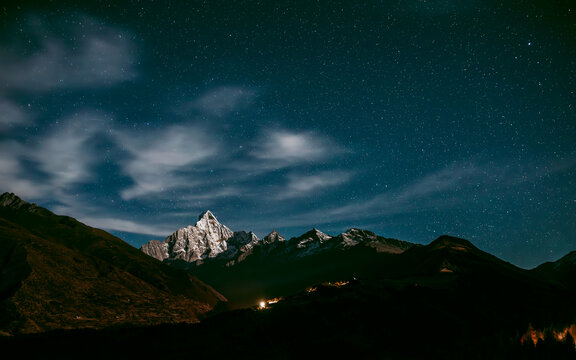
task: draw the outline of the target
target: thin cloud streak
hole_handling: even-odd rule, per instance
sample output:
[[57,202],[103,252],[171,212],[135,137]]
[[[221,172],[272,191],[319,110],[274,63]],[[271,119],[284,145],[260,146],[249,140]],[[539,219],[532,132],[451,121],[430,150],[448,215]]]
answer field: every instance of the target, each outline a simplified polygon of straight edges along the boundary
[[[6,149],[0,156],[0,163],[2,167],[1,183],[9,190],[25,197],[40,198],[51,194],[69,191],[73,185],[92,181],[95,175],[93,168],[100,160],[96,151],[91,145],[94,138],[103,132],[108,121],[101,116],[86,112],[75,116],[60,120],[58,125],[47,134],[42,137],[36,139],[26,146],[15,141],[1,143],[0,147]],[[37,171],[43,173],[45,177],[39,178],[32,177],[29,173]]]
[[115,218],[85,217],[80,217],[79,220],[89,226],[106,230],[111,231],[125,232],[137,234],[157,236],[163,239],[164,238],[172,233],[177,229],[161,224],[157,225],[152,225],[148,222],[138,222],[130,220]]
[[5,132],[9,132],[15,128],[23,126],[32,124],[32,116],[28,112],[23,110],[23,107],[15,103],[5,99],[0,98],[0,133]]
[[321,192],[344,184],[350,181],[352,177],[352,172],[335,171],[333,172],[327,171],[312,175],[292,174],[288,176],[288,182],[283,189],[279,190],[276,200],[283,200],[300,198]]
[[217,117],[223,117],[235,111],[243,110],[249,107],[258,95],[256,91],[245,87],[235,86],[222,86],[209,91],[203,94],[198,98],[182,107],[184,111],[191,110],[196,110],[206,115]]
[[[476,187],[483,188],[488,187],[492,189],[491,194],[497,193],[504,197],[508,196],[515,187],[529,181],[538,181],[545,175],[552,175],[566,171],[576,166],[576,159],[566,159],[562,161],[551,162],[543,160],[528,164],[520,168],[511,169],[507,164],[499,163],[478,164],[471,162],[463,162],[454,164],[426,175],[401,188],[378,194],[364,201],[354,201],[341,206],[316,210],[286,218],[282,222],[282,226],[296,226],[358,220],[413,213],[417,211],[426,211],[457,207],[468,200],[456,195],[459,191]],[[478,191],[477,197],[486,196]],[[469,196],[475,196],[473,191]]]
[[0,48],[0,82],[6,85],[6,89],[34,92],[44,92],[56,89],[69,88],[82,88],[103,87],[134,79],[137,75],[136,67],[135,48],[126,32],[99,24],[95,20],[82,16],[78,16],[78,22],[84,25],[70,30],[70,37],[80,39],[74,45],[70,45],[50,34],[47,25],[41,22],[30,27],[29,32],[35,35],[41,43],[40,50],[29,56],[23,56],[15,55],[6,48]]
[[41,140],[37,148],[30,152],[28,156],[39,164],[39,168],[49,175],[54,188],[65,189],[74,184],[90,181],[95,175],[92,168],[101,160],[95,149],[91,147],[92,140],[106,128],[107,119],[87,112],[64,120],[46,136]]
[[316,210],[287,219],[284,223],[285,226],[295,226],[308,224],[311,222],[319,224],[345,220],[350,221],[360,219],[367,219],[377,217],[411,213],[415,211],[427,210],[455,206],[453,196],[448,196],[463,187],[488,181],[482,169],[471,163],[453,165],[422,177],[402,188],[382,193],[364,201],[355,201],[338,207]]
[[135,184],[127,189],[122,190],[121,195],[125,200],[129,200],[180,188],[189,188],[199,183],[194,176],[195,172],[221,154],[220,147],[217,140],[204,129],[196,126],[173,126],[159,132],[140,133],[136,137],[133,132],[115,131],[114,136],[115,140],[127,150],[128,157],[120,162],[122,168]]

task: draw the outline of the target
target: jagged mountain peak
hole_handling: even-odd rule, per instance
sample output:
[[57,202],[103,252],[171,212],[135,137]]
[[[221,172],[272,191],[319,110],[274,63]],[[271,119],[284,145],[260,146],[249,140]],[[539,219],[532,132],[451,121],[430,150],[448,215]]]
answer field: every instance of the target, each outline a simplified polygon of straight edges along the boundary
[[313,229],[309,231],[298,237],[298,239],[309,238],[316,238],[322,241],[325,241],[333,237],[331,236],[326,234],[316,228],[313,228]]
[[34,205],[27,202],[23,200],[13,193],[6,192],[1,195],[0,196],[0,206],[4,207],[17,208],[22,208],[22,207]]
[[283,242],[287,240],[279,234],[276,230],[273,230],[272,232],[267,235],[262,239],[262,243],[265,244],[270,244],[278,242]]
[[342,234],[345,234],[353,236],[364,236],[362,235],[376,236],[376,234],[372,232],[367,230],[363,230],[358,228],[351,228]]
[[205,219],[209,220],[212,219],[217,221],[216,217],[213,214],[210,210],[206,210],[199,215],[198,219],[200,220]]
[[212,226],[223,226],[214,215],[210,210],[206,210],[206,211],[200,214],[196,223],[195,226],[201,229],[205,230]]
[[0,207],[10,208],[14,209],[23,210],[32,213],[37,213],[48,212],[44,209],[35,204],[26,202],[19,197],[13,193],[5,192],[0,197]]
[[161,260],[169,259],[172,260],[183,260],[187,262],[193,262],[202,261],[208,258],[214,258],[223,253],[230,254],[227,241],[236,235],[235,243],[245,238],[245,243],[253,241],[253,236],[248,234],[236,234],[227,227],[219,222],[212,212],[207,210],[200,215],[195,225],[179,229],[171,235],[166,238],[163,242],[151,241],[142,246],[142,251],[149,255]]

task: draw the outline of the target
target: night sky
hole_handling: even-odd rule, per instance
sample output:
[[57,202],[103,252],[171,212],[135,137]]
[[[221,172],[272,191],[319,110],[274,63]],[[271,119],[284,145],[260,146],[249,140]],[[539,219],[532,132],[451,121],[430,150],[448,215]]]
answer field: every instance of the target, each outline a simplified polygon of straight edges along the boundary
[[92,226],[105,229],[138,247],[150,239],[162,239],[179,228],[195,223],[200,212],[209,209],[232,230],[254,231],[260,238],[275,229],[288,238],[316,227],[332,236],[356,226],[383,236],[427,244],[443,233],[466,238],[484,250],[525,268],[559,258],[576,247],[576,3],[567,0],[507,1],[478,0],[302,1],[119,1],[77,1],[3,1],[0,5],[0,192],[9,191],[61,214],[72,216]]

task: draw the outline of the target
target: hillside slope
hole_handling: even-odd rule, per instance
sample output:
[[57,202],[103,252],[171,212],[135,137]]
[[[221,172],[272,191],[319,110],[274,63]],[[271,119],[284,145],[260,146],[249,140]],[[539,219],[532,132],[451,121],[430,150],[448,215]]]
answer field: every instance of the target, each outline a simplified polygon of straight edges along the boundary
[[119,325],[146,325],[183,322],[195,322],[225,298],[209,286],[185,272],[168,266],[147,256],[121,240],[101,230],[89,227],[70,217],[56,215],[47,210],[25,202],[13,194],[4,193],[0,198],[0,330],[8,334],[31,333],[55,329],[100,328]]

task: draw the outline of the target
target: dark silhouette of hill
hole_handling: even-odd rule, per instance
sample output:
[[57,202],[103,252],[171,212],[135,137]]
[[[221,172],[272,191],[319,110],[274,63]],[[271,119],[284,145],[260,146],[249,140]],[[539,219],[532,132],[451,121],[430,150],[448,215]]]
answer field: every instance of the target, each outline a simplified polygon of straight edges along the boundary
[[[551,324],[574,312],[545,314],[546,310],[564,294],[523,299],[526,305],[516,312],[511,302],[501,301],[519,289],[502,287],[482,287],[471,279],[460,279],[461,275],[438,273],[434,275],[410,278],[357,280],[341,286],[319,284],[311,289],[288,297],[262,310],[244,309],[219,314],[194,325],[175,325],[139,328],[119,328],[96,332],[92,331],[54,332],[48,334],[0,340],[0,345],[7,349],[18,349],[21,354],[54,358],[72,358],[87,348],[95,349],[85,356],[89,358],[145,358],[193,356],[205,359],[235,358],[244,359],[347,358],[412,359],[573,359],[576,354],[572,340],[540,342],[537,346],[521,343],[521,336],[536,318],[546,318]],[[563,297],[567,304],[575,298]],[[522,296],[514,296],[515,302]]]
[[102,328],[124,324],[146,325],[181,322],[195,322],[218,303],[225,300],[221,295],[203,282],[183,271],[170,267],[147,256],[123,241],[101,230],[89,227],[70,217],[56,215],[45,209],[25,202],[13,194],[4,193],[0,198],[0,331],[11,334],[31,333],[57,329]]
[[557,261],[544,263],[534,269],[533,272],[543,278],[560,283],[563,286],[573,291],[576,291],[576,251],[573,251]]

